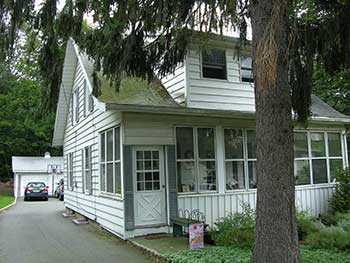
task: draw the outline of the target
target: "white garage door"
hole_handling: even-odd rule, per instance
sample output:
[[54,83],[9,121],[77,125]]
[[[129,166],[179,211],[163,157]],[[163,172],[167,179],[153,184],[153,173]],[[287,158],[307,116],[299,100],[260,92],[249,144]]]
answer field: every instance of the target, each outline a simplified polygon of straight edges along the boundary
[[[23,197],[25,188],[29,182],[44,182],[47,186],[49,181],[49,177],[47,174],[43,174],[43,175],[38,174],[36,175],[20,175],[19,182],[20,183],[18,196],[21,197]],[[51,187],[48,189],[51,190]]]

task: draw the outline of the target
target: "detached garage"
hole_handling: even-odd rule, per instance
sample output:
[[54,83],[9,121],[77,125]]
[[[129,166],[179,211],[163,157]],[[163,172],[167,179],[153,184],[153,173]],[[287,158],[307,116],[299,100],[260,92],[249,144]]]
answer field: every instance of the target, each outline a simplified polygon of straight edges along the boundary
[[23,197],[26,185],[30,182],[44,182],[49,188],[49,196],[53,195],[59,180],[63,178],[63,167],[64,161],[63,157],[51,157],[49,153],[45,153],[45,157],[28,157],[12,156],[12,168],[14,175],[14,195],[17,197]]

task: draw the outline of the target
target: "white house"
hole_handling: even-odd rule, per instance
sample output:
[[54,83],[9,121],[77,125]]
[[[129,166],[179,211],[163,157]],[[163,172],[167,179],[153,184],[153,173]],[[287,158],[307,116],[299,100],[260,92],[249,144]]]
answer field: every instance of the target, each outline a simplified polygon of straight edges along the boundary
[[[249,52],[242,50],[238,53],[233,47],[233,39],[225,37],[210,40],[208,51],[201,51],[195,43],[190,46],[183,65],[179,66],[174,74],[170,74],[159,83],[148,84],[144,81],[133,79],[124,79],[118,94],[101,76],[101,95],[97,98],[91,95],[92,87],[92,63],[71,40],[67,46],[53,140],[53,145],[63,145],[65,161],[65,178],[68,185],[65,192],[65,206],[97,222],[106,229],[125,239],[144,234],[171,231],[170,219],[175,217],[179,208],[198,209],[205,213],[207,223],[212,224],[219,218],[241,209],[241,203],[249,203],[254,209],[256,198],[255,112],[254,95]],[[296,127],[295,132],[295,148],[296,204],[300,209],[308,210],[315,216],[327,210],[329,198],[334,188],[334,176],[336,168],[348,166],[346,138],[346,127],[350,122],[350,118],[336,111],[317,97],[313,96],[309,128]]]
[[46,154],[45,157],[32,157],[12,156],[12,170],[14,174],[14,197],[23,197],[26,185],[30,182],[44,182],[49,188],[49,195],[53,194],[59,181],[59,180],[63,178],[64,157],[52,157],[48,154]]

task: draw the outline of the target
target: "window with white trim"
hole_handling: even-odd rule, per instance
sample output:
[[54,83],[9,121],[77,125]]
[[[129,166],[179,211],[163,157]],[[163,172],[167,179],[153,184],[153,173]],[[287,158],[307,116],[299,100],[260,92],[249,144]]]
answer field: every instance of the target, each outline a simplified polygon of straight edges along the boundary
[[91,112],[93,111],[93,101],[92,94],[90,92],[88,84],[86,79],[85,78],[84,85],[84,116],[86,116]]
[[245,174],[244,142],[243,129],[224,129],[225,161],[226,186],[226,190],[245,189]]
[[215,128],[189,127],[176,127],[177,163],[178,187],[178,192],[199,192],[216,191],[217,187],[216,166],[215,141]]
[[79,122],[79,90],[78,88],[74,90],[73,97],[72,111],[73,125]]
[[226,191],[229,191],[243,189],[252,189],[256,188],[257,184],[256,167],[256,135],[255,130],[247,129],[242,129],[224,128],[225,169]]
[[120,126],[101,133],[101,153],[100,184],[100,188],[102,192],[117,194],[121,194],[121,179],[120,156]]
[[242,82],[247,82],[251,83],[254,82],[253,76],[252,63],[252,57],[241,57],[240,69],[241,77]]
[[226,58],[225,50],[210,49],[212,50],[202,51],[202,76],[205,78],[221,79],[225,80],[227,79]]
[[74,177],[73,179],[74,174],[73,163],[73,153],[68,153],[67,156],[67,183],[68,189],[72,190],[74,186],[73,184],[74,182]]
[[294,143],[295,167],[294,171],[296,180],[296,185],[315,184],[320,184],[334,182],[337,170],[343,168],[342,139],[340,132],[323,132],[313,131],[309,132],[297,131],[294,134]]
[[84,189],[88,194],[92,194],[92,145],[84,147],[83,151],[84,155],[83,159],[84,161],[83,169],[84,177]]

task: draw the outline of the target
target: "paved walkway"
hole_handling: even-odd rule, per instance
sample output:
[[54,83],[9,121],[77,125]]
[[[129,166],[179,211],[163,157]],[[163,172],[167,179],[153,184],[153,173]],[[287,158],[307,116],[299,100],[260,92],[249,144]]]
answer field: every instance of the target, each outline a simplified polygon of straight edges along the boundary
[[33,202],[24,202],[20,199],[16,205],[0,214],[0,263],[44,263],[57,262],[80,263],[95,263],[99,262],[107,263],[111,262],[116,263],[131,263],[152,262],[138,250],[122,241],[108,234],[103,233],[91,225],[82,225],[78,226],[73,224],[70,219],[64,218],[61,215],[64,209],[63,202],[50,198],[48,202],[35,201]]

